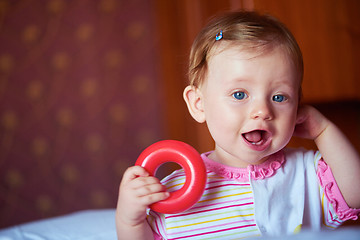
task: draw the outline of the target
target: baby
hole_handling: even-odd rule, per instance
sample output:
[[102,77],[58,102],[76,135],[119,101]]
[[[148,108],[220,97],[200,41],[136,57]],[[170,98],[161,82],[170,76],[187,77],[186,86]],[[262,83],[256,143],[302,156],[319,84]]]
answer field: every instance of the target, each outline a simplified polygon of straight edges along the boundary
[[[303,72],[302,54],[294,38],[287,28],[274,18],[251,12],[231,12],[214,19],[200,32],[193,44],[190,55],[190,85],[184,89],[184,98],[191,116],[199,123],[206,123],[215,143],[215,149],[201,155],[207,169],[207,184],[202,197],[192,208],[180,214],[161,214],[148,209],[150,204],[166,199],[171,191],[181,188],[185,180],[185,175],[182,169],[176,171],[161,181],[151,176],[140,166],[129,167],[124,174],[120,187],[116,216],[118,239],[237,239],[265,235],[276,236],[298,232],[302,228],[317,230],[325,228],[335,228],[348,219],[358,219],[360,203],[360,161],[358,153],[338,128],[313,107],[299,105]],[[285,148],[293,135],[314,140],[319,151]]]

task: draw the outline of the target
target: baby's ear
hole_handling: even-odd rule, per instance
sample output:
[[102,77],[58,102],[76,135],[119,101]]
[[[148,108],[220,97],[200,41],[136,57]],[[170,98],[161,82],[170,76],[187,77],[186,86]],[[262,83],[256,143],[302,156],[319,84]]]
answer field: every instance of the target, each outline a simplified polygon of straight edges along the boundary
[[186,103],[189,111],[191,115],[197,122],[201,123],[205,122],[205,114],[204,112],[202,100],[203,100],[203,96],[199,88],[197,88],[193,86],[187,86],[184,91],[183,96]]

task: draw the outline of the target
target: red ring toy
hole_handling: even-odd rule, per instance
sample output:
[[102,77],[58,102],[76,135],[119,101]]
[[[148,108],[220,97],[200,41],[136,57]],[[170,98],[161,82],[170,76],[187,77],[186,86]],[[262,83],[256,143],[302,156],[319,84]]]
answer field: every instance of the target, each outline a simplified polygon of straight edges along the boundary
[[198,152],[191,146],[183,142],[172,140],[164,140],[159,142],[158,142],[151,145],[142,152],[138,158],[135,164],[143,167],[153,176],[160,165],[166,162],[174,162],[180,165],[184,169],[186,177],[185,183],[181,189],[170,193],[170,196],[166,199],[150,205],[151,209],[157,212],[168,214],[180,213],[188,209],[198,202],[202,195],[206,184],[206,168]]

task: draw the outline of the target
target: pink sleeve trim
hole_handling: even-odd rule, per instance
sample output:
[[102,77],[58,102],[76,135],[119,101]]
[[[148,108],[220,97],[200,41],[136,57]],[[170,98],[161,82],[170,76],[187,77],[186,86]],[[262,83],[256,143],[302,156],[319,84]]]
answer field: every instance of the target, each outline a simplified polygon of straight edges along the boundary
[[337,184],[330,168],[321,158],[318,163],[317,175],[321,186],[324,190],[325,195],[327,199],[332,205],[334,209],[340,220],[345,221],[350,219],[357,220],[360,213],[360,209],[354,209],[349,207],[344,199],[340,190]]

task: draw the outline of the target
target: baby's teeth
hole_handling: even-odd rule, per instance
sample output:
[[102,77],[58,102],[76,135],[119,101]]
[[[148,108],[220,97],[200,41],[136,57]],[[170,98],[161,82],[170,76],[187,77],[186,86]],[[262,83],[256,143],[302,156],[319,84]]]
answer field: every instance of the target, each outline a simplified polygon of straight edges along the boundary
[[253,142],[250,144],[255,145],[259,145],[263,142],[261,141],[259,142]]

